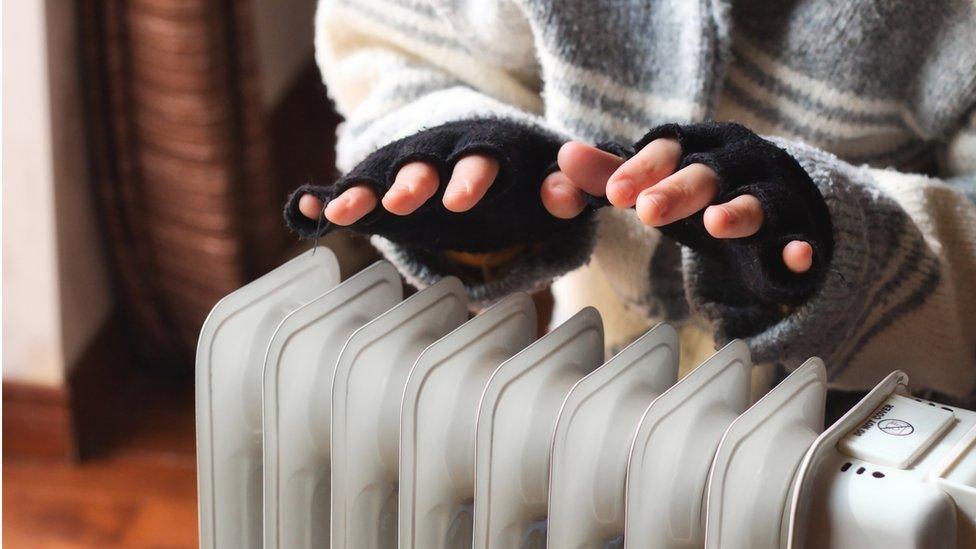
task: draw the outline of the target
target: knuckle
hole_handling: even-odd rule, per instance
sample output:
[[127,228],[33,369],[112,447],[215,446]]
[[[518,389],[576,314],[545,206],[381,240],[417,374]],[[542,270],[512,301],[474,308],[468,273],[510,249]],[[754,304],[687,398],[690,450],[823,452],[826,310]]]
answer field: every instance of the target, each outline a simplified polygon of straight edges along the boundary
[[647,158],[642,160],[641,164],[637,168],[639,175],[638,180],[655,179],[660,179],[670,174],[670,172],[666,166],[657,158]]

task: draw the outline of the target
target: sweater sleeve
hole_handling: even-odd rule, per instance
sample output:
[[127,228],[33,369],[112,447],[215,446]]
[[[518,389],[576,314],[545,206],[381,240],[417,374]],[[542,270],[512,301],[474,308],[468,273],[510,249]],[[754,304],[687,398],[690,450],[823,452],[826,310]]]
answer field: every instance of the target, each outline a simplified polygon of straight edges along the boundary
[[[443,13],[439,4],[399,0],[320,0],[316,18],[316,58],[331,97],[345,120],[338,131],[337,166],[346,175],[334,188],[319,186],[302,187],[301,192],[312,192],[327,200],[342,187],[357,183],[356,178],[382,191],[397,167],[411,158],[435,162],[442,179],[441,191],[422,208],[432,227],[444,222],[461,227],[486,222],[481,204],[466,214],[450,214],[438,201],[454,161],[467,151],[492,154],[501,163],[500,178],[512,176],[521,181],[492,187],[491,194],[500,194],[501,187],[514,188],[541,204],[538,194],[526,189],[542,184],[536,168],[553,166],[558,146],[568,138],[550,128],[544,121],[531,31],[511,32],[525,23],[523,14],[508,4],[488,23],[506,26],[507,40],[477,40],[486,29],[466,29],[456,15]],[[415,232],[421,220],[415,215],[393,220],[390,216],[370,215],[358,227],[413,285],[425,286],[448,274],[460,275],[474,304],[487,304],[510,292],[532,289],[588,260],[594,237],[593,221],[587,217],[573,224],[574,238],[535,242],[497,273],[472,272],[447,260],[442,251],[453,248],[447,240],[431,246],[432,240]],[[295,196],[284,211],[290,225],[305,237],[329,227],[314,227],[298,214]],[[503,150],[511,132],[519,133],[530,146],[519,158],[509,158],[519,151]],[[465,251],[488,251],[497,242],[481,243]],[[463,231],[439,231],[443,236],[463,237]],[[500,220],[515,221],[504,214]]]
[[[748,300],[738,300],[715,285],[723,274],[708,256],[685,247],[682,259],[686,291],[692,306],[713,323],[720,340],[741,336],[748,340],[756,362],[776,361],[791,369],[813,354],[825,358],[834,387],[868,387],[894,368],[904,367],[913,369],[913,385],[930,388],[964,401],[976,395],[976,264],[976,207],[966,193],[973,195],[973,171],[947,172],[942,179],[848,164],[829,153],[789,140],[770,138],[800,163],[824,198],[832,226],[832,254],[817,288],[800,304],[780,303],[778,314],[768,317],[769,307],[758,312]],[[964,131],[958,138],[969,143],[953,141],[957,158],[976,158],[975,143]]]

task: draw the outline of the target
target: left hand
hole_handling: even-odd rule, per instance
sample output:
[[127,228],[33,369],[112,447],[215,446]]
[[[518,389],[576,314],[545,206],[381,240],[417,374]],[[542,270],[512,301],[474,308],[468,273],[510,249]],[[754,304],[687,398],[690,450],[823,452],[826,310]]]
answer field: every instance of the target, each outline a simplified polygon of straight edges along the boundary
[[[681,156],[681,146],[676,139],[660,138],[651,142],[626,161],[612,154],[579,142],[568,142],[561,147],[558,156],[559,171],[548,176],[541,187],[542,201],[548,211],[556,217],[569,218],[579,214],[585,206],[582,191],[595,196],[605,196],[612,205],[619,208],[635,208],[637,215],[646,226],[660,227],[691,216],[704,208],[703,221],[708,234],[717,239],[735,239],[755,235],[763,225],[764,215],[759,200],[752,195],[742,195],[722,204],[710,205],[719,191],[719,179],[714,171],[703,164],[691,164],[676,172]],[[790,271],[799,274],[809,272],[813,262],[813,248],[809,242],[794,240],[784,245],[781,258]]]

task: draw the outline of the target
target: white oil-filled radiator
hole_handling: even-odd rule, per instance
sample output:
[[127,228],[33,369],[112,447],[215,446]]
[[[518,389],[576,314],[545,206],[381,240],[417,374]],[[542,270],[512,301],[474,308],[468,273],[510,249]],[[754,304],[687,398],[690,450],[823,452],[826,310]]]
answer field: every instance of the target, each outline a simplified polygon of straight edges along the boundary
[[907,375],[895,370],[835,424],[823,430],[826,378],[823,361],[812,357],[750,407],[750,350],[735,340],[677,382],[678,338],[673,328],[663,323],[605,362],[602,321],[594,309],[585,309],[537,340],[534,304],[526,294],[514,294],[469,320],[467,299],[459,281],[448,277],[404,300],[399,275],[383,260],[342,282],[334,253],[319,246],[220,300],[207,319],[199,340],[196,369],[200,540],[203,548],[466,548],[577,547],[774,549],[779,548],[976,548],[976,413],[909,396]]

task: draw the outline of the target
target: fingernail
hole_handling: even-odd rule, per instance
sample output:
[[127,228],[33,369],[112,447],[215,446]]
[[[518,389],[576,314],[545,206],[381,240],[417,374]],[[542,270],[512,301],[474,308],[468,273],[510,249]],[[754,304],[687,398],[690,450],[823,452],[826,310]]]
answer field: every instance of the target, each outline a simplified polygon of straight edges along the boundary
[[411,191],[409,184],[399,181],[394,181],[387,193],[388,194],[392,193],[396,194],[401,193],[410,193]]
[[658,220],[663,219],[667,211],[667,201],[665,197],[659,193],[652,193],[645,193],[643,196],[649,206],[651,217]]
[[348,201],[348,199],[344,197],[340,197],[336,199],[329,202],[326,206],[324,210],[322,215],[328,218],[335,217],[341,210],[345,209],[346,204]]
[[724,205],[716,206],[723,215],[726,227],[732,228],[736,223],[736,219],[732,212],[729,208]]
[[455,195],[462,195],[462,196],[471,194],[472,186],[470,182],[466,180],[462,180],[458,181],[453,181],[449,182],[448,189],[448,194]]
[[558,193],[568,200],[572,201],[572,206],[574,209],[582,206],[585,202],[575,186],[567,182],[561,182],[554,186]]
[[416,181],[416,177],[411,175],[413,172],[402,168],[397,174],[389,190],[389,191],[404,192],[411,192]]
[[611,194],[611,190],[614,195],[619,198],[619,201],[629,203],[634,201],[635,197],[635,187],[630,181],[624,180],[616,180],[608,183],[608,195]]

